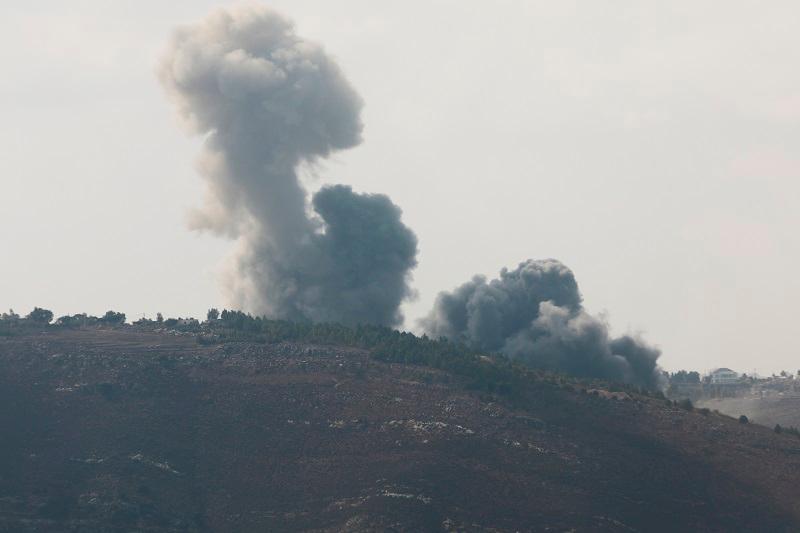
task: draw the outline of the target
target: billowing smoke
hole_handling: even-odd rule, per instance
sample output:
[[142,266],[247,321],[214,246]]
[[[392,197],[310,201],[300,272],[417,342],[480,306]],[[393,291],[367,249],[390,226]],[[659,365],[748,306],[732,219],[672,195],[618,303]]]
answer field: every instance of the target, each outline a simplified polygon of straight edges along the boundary
[[238,239],[239,247],[229,276],[230,304],[274,317],[352,323],[367,322],[398,326],[403,320],[398,308],[403,299],[410,296],[409,273],[416,264],[417,241],[413,232],[401,223],[401,211],[386,196],[357,194],[344,185],[321,189],[310,202],[297,174],[299,165],[312,165],[334,152],[361,143],[361,100],[330,56],[318,45],[298,37],[291,22],[264,7],[249,6],[217,11],[201,22],[178,30],[161,64],[158,75],[189,129],[206,137],[199,169],[209,185],[206,205],[193,214],[193,226]]
[[[297,173],[300,166],[312,166],[335,151],[353,147],[361,142],[361,100],[336,64],[320,46],[297,37],[291,22],[264,7],[250,6],[218,11],[199,23],[177,30],[158,72],[160,79],[189,129],[206,137],[199,169],[208,184],[207,203],[193,214],[192,225],[239,240],[228,283],[232,305],[277,318],[401,325],[400,303],[411,295],[409,273],[416,265],[417,239],[401,221],[401,210],[384,195],[357,194],[344,185],[322,188],[310,201]],[[658,350],[631,336],[611,338],[606,323],[584,311],[574,274],[557,260],[529,261],[491,281],[478,276],[451,293],[440,293],[433,311],[422,323],[430,334],[464,341],[483,350],[499,351],[535,366],[569,373],[650,385],[656,384]]]
[[588,314],[582,306],[582,298],[572,271],[557,260],[526,260],[514,270],[502,269],[499,278],[488,281],[480,275],[449,293],[440,293],[430,315],[421,322],[429,335],[459,340],[482,350],[500,352],[533,366],[581,377],[595,377],[653,387],[658,386],[660,375],[656,362],[660,354],[659,350],[632,336],[610,337],[608,325],[601,319]]

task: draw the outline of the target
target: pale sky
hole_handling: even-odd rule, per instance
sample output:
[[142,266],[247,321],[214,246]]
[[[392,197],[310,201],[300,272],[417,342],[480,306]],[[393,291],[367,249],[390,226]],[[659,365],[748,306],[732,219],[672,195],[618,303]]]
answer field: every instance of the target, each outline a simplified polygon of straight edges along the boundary
[[[606,314],[615,333],[640,332],[663,350],[662,366],[703,370],[718,366],[763,373],[800,368],[800,338],[795,331],[800,269],[800,6],[796,1],[497,1],[433,0],[396,2],[283,0],[267,4],[296,21],[299,34],[324,44],[364,99],[364,144],[336,155],[307,179],[310,190],[327,183],[346,183],[359,191],[387,193],[404,211],[404,220],[420,237],[420,261],[413,280],[420,297],[404,306],[408,329],[429,310],[438,291],[452,288],[479,272],[490,276],[527,258],[557,258],[574,270],[589,311]],[[0,111],[4,119],[0,134],[0,247],[0,306],[26,313],[37,304],[60,314],[122,310],[131,319],[161,311],[165,316],[204,316],[207,308],[224,305],[217,277],[234,243],[187,229],[187,211],[201,202],[203,184],[193,168],[202,142],[182,132],[153,72],[173,26],[201,18],[222,1],[79,1],[3,2],[0,6]]]

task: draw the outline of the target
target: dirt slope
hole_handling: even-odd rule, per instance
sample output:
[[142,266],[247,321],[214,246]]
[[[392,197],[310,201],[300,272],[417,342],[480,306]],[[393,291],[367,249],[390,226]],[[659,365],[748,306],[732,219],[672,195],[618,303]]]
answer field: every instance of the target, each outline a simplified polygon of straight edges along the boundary
[[778,424],[784,427],[800,427],[800,398],[792,397],[778,397],[761,399],[749,398],[731,398],[702,400],[699,405],[733,416],[745,415],[752,421],[765,426],[772,427]]
[[800,439],[718,415],[688,412],[653,398],[607,399],[548,382],[533,382],[518,405],[467,390],[460,379],[436,370],[377,362],[363,350],[326,346],[236,343],[201,347],[193,337],[122,330],[52,331],[0,340],[0,531],[616,531],[800,531]]

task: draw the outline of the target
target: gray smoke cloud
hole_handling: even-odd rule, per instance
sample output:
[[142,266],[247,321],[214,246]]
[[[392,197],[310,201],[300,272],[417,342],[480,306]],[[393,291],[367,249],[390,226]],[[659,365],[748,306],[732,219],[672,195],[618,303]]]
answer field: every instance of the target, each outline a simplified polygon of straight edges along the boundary
[[[227,280],[232,305],[276,318],[398,325],[404,320],[398,308],[412,293],[409,284],[410,271],[416,266],[417,238],[401,221],[401,210],[384,195],[356,194],[347,186],[324,187],[310,200],[298,176],[298,167],[315,164],[332,153],[361,143],[361,100],[336,64],[320,46],[298,37],[291,22],[264,7],[248,6],[218,11],[199,23],[181,28],[175,33],[159,69],[159,78],[189,130],[206,138],[198,169],[208,184],[207,203],[192,214],[192,226],[237,239],[238,245]],[[611,338],[606,322],[585,312],[575,278],[567,267],[555,260],[528,261],[490,281],[478,276],[450,293],[441,293],[423,325],[429,334],[463,341],[483,350],[498,351],[536,366],[580,376],[600,377],[652,386],[660,379],[656,364],[660,351],[631,336]]]
[[209,185],[206,205],[192,214],[191,226],[236,238],[240,243],[228,276],[230,304],[258,313],[280,318],[397,325],[403,321],[398,305],[413,293],[409,286],[410,271],[416,266],[417,241],[414,233],[401,222],[401,210],[385,196],[355,194],[349,187],[337,186],[321,189],[310,202],[297,174],[300,165],[313,165],[335,151],[353,147],[361,143],[362,124],[360,118],[362,101],[333,59],[320,46],[297,36],[291,22],[267,8],[252,5],[217,11],[204,20],[176,31],[157,74],[187,127],[194,133],[205,135],[204,151],[198,169]]
[[502,269],[499,278],[488,281],[482,276],[477,276],[453,291],[439,293],[432,311],[420,324],[433,337],[445,337],[466,343],[479,349],[503,353],[530,366],[561,372],[580,377],[594,377],[656,387],[661,379],[657,363],[660,351],[638,338],[627,335],[611,339],[606,321],[586,313],[582,303],[582,297],[572,271],[557,260],[526,260],[514,270]]

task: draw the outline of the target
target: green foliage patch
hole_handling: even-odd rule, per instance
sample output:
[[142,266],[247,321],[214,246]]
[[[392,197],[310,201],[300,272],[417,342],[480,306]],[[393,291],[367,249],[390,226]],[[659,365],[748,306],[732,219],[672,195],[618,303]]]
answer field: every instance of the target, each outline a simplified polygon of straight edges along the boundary
[[223,310],[218,320],[205,323],[212,329],[213,335],[201,335],[199,339],[201,343],[237,341],[257,341],[267,343],[288,342],[302,342],[363,348],[370,351],[374,359],[386,362],[425,366],[443,370],[468,378],[470,388],[503,395],[511,395],[526,380],[525,375],[528,370],[501,356],[483,354],[464,345],[444,339],[434,339],[375,325],[359,325],[350,327],[334,323],[317,323],[267,319],[236,311]]

